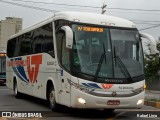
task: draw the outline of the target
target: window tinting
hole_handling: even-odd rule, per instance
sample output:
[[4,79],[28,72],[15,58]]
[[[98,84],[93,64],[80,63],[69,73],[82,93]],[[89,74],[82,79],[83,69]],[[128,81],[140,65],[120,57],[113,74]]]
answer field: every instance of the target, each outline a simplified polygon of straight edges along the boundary
[[15,50],[16,46],[16,38],[13,39],[8,41],[7,46],[7,56],[9,57],[13,57],[14,55]]
[[20,39],[19,41],[20,41],[21,39],[21,43],[20,42],[18,43],[22,45],[21,46],[20,49],[20,55],[26,55],[30,54],[30,44],[31,40],[30,36],[30,32],[29,32],[27,33],[23,35],[22,34],[22,39],[20,36],[19,40]]
[[42,53],[44,52],[50,54],[53,58],[54,56],[54,51],[53,34],[53,30],[52,23],[50,23],[48,24],[43,26],[26,33],[23,34],[19,36],[8,41],[7,50],[7,56],[10,57],[14,57],[26,55],[33,54]]

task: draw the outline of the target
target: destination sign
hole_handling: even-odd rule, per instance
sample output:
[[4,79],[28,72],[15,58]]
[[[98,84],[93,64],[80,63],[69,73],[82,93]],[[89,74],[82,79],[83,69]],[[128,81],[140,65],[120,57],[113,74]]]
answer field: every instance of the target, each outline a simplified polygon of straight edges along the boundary
[[82,26],[84,27],[80,26],[76,29],[78,29],[78,31],[82,31],[93,32],[104,32],[104,28],[92,27],[88,27]]

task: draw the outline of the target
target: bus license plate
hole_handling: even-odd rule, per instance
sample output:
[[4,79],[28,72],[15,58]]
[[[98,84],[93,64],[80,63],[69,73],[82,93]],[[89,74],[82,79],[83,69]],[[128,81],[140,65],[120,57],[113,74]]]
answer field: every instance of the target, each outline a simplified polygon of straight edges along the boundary
[[119,105],[120,103],[120,101],[118,100],[108,100],[107,105]]

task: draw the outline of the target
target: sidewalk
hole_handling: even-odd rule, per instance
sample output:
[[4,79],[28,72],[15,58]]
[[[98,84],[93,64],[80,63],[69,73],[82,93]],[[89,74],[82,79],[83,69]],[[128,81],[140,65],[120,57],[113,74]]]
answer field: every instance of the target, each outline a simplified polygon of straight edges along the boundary
[[160,101],[159,103],[160,97],[160,91],[150,90],[146,90],[145,93],[145,100],[144,104],[147,106],[151,106],[157,108],[159,108],[160,110]]
[[160,94],[160,91],[151,90],[147,90],[144,92],[149,93]]
[[145,99],[155,99],[160,100],[160,91],[150,90],[146,90],[145,93]]

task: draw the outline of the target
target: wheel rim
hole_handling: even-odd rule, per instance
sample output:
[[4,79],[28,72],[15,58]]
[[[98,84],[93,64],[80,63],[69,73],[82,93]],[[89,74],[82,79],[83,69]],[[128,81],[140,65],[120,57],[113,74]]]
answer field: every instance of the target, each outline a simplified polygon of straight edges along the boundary
[[50,106],[51,104],[52,108],[55,104],[55,92],[56,91],[52,90],[49,95]]

